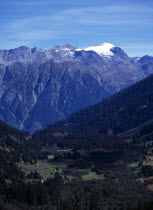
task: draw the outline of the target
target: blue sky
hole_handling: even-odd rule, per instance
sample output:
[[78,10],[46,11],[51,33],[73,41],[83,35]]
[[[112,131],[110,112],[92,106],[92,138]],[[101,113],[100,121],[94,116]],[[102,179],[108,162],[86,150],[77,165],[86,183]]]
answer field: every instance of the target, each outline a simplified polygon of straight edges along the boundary
[[107,0],[79,0],[75,1],[71,0],[0,0],[0,49],[7,49],[14,48],[25,45],[31,47],[35,47],[35,46],[47,49],[57,45],[63,45],[66,43],[83,48],[93,45],[100,44],[104,42],[108,42],[113,43],[124,49],[127,54],[131,56],[141,56],[146,54],[153,55],[153,1],[151,0]]

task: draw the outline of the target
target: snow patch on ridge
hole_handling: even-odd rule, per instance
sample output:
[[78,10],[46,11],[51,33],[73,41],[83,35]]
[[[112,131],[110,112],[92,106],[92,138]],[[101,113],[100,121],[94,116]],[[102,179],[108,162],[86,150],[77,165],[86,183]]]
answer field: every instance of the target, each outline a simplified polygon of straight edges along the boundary
[[109,43],[103,43],[102,45],[98,45],[89,47],[84,49],[77,49],[77,51],[85,50],[86,51],[94,51],[101,56],[113,56],[114,55],[112,51],[111,53],[111,49],[115,47],[116,47],[116,45]]

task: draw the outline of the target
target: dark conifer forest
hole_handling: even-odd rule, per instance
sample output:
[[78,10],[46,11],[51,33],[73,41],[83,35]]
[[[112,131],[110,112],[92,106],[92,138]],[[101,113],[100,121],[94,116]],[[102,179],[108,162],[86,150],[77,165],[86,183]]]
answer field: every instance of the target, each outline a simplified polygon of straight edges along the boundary
[[146,79],[132,86],[96,105],[75,113],[69,118],[56,124],[50,126],[46,129],[30,134],[11,127],[1,121],[0,124],[0,209],[5,210],[71,210],[115,210],[113,209],[122,210],[140,210],[153,209],[153,157],[152,124],[152,99],[153,85],[152,87],[153,75]]

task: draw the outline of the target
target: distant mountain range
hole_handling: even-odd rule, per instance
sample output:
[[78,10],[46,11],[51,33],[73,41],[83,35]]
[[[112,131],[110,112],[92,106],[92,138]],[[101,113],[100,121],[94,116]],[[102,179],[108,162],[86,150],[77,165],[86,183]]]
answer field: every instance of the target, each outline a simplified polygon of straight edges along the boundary
[[83,49],[76,48],[67,44],[63,46],[58,46],[54,48],[47,50],[36,48],[20,47],[16,49],[8,50],[0,50],[0,119],[19,129],[26,130],[32,132],[46,127],[50,124],[67,117],[74,112],[80,109],[94,104],[110,96],[140,80],[153,73],[153,57],[147,56],[139,58],[131,58],[120,48],[113,44],[105,43],[104,44]]

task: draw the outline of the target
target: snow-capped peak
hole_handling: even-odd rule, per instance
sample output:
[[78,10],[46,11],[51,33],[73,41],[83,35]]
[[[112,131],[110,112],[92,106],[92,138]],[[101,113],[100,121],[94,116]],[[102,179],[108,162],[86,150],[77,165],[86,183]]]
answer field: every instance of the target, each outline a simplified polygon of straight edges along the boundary
[[[94,51],[101,56],[113,56],[114,55],[112,51],[111,53],[111,49],[115,47],[116,47],[116,45],[109,43],[103,43],[102,45],[98,45],[89,47],[84,49],[86,51]],[[77,49],[77,51],[84,50],[82,49]]]

